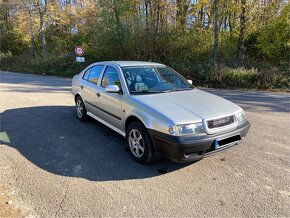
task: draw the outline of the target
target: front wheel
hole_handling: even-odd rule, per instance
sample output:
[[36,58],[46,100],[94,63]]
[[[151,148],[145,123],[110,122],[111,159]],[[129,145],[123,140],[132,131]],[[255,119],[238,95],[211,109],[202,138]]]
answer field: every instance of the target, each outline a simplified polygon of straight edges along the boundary
[[135,121],[128,126],[127,133],[127,141],[129,148],[130,153],[133,159],[138,162],[141,163],[149,163],[153,161],[154,159],[152,144],[146,129],[143,124]]

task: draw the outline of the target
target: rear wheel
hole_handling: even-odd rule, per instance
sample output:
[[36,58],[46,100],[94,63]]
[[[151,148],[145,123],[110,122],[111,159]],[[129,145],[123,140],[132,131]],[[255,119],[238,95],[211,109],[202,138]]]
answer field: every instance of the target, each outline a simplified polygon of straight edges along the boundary
[[153,161],[154,159],[152,144],[146,129],[142,123],[138,122],[135,121],[130,124],[129,125],[127,129],[127,141],[129,148],[130,153],[133,159],[138,162],[141,163],[149,163]]
[[83,102],[82,98],[79,96],[77,96],[76,99],[75,104],[76,102],[76,108],[77,118],[82,121],[87,121],[88,119],[87,111]]

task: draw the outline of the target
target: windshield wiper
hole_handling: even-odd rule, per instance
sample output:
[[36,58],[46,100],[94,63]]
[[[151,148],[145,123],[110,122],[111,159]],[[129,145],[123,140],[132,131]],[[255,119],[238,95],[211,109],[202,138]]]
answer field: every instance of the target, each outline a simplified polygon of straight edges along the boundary
[[191,87],[186,87],[188,88],[179,88],[173,89],[170,91],[183,91],[192,90],[195,88]]
[[160,93],[163,91],[155,90],[157,91],[153,90],[144,90],[140,91],[131,91],[132,94],[149,94],[156,93]]
[[188,87],[188,88],[171,89],[161,90],[149,90],[135,91],[131,91],[131,94],[146,94],[161,93],[165,93],[177,91],[180,91],[191,90],[195,88]]

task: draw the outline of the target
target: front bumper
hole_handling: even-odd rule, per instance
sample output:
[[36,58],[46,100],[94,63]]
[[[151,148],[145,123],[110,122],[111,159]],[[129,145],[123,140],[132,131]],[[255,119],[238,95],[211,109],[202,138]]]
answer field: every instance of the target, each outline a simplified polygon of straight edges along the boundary
[[[151,129],[149,132],[155,151],[158,156],[165,157],[175,162],[186,162],[199,160],[203,158],[225,150],[240,143],[246,135],[250,127],[250,122],[246,121],[241,124],[235,129],[227,132],[216,134],[210,135],[204,134],[196,136],[174,136],[162,133]],[[216,146],[216,140],[220,142],[221,146]]]

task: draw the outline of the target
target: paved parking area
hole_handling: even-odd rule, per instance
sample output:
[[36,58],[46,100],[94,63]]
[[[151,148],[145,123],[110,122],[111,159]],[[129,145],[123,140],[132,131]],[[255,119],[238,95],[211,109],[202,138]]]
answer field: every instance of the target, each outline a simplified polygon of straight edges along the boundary
[[53,77],[1,72],[0,97],[1,126],[0,133],[0,185],[7,187],[14,208],[22,210],[25,215],[52,217],[91,216],[220,216],[290,216],[290,130],[289,93],[272,93],[252,91],[206,89],[208,91],[233,101],[245,109],[247,118],[253,124],[244,143],[224,152],[192,164],[177,164],[162,160],[157,161],[150,165],[141,165],[134,162],[125,149],[124,139],[116,133],[96,121],[81,123],[76,119],[73,99],[70,93],[71,80]]

